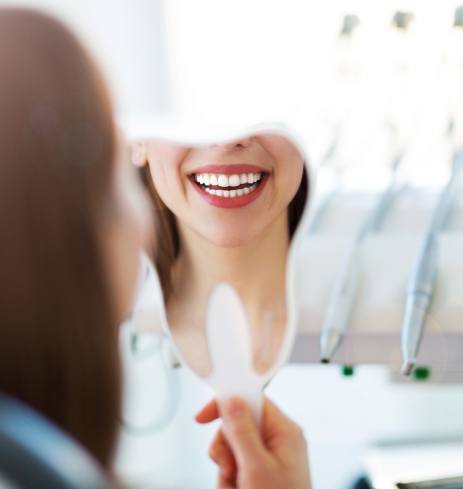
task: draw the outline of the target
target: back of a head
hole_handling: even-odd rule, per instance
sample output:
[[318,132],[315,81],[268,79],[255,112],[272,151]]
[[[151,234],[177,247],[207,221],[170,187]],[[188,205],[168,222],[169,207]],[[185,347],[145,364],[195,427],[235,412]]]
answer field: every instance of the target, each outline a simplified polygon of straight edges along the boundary
[[29,10],[0,8],[0,268],[2,276],[0,283],[0,389],[32,405],[73,435],[105,465],[109,464],[116,437],[120,395],[117,337],[99,239],[99,224],[105,211],[110,207],[115,139],[110,102],[103,83],[91,60],[75,38],[61,23],[45,15]]

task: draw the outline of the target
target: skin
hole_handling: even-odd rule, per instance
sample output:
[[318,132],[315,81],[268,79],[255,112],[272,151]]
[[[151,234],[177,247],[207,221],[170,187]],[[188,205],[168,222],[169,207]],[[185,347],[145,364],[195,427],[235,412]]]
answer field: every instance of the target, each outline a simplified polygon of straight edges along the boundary
[[[297,148],[284,137],[272,134],[263,134],[228,143],[193,148],[176,145],[165,141],[155,140],[134,148],[133,160],[137,165],[149,164],[155,187],[164,203],[176,216],[182,245],[180,253],[172,271],[174,294],[167,306],[167,315],[176,344],[189,365],[203,377],[210,372],[207,343],[204,334],[204,314],[211,290],[219,282],[228,282],[237,290],[244,303],[251,326],[251,335],[254,348],[254,366],[260,373],[268,370],[277,356],[284,333],[286,319],[285,286],[286,261],[290,242],[287,223],[287,208],[299,188],[303,172],[303,159]],[[270,174],[260,197],[245,207],[226,209],[213,206],[201,198],[188,176],[206,164],[255,164]]]
[[212,441],[209,452],[210,457],[218,467],[217,489],[307,489],[311,489],[307,447],[303,432],[294,422],[287,417],[267,398],[264,403],[264,409],[261,428],[257,427],[249,407],[240,398],[233,398],[226,401],[219,407],[215,401],[211,402],[197,414],[196,419],[201,424],[209,423],[221,417],[223,422]]
[[101,228],[101,239],[106,259],[106,267],[112,295],[116,318],[119,325],[126,320],[133,306],[139,274],[140,254],[150,235],[149,213],[146,199],[132,166],[127,164],[127,155],[128,149],[120,137],[119,153],[115,163],[114,182],[115,211],[108,216],[103,216]]

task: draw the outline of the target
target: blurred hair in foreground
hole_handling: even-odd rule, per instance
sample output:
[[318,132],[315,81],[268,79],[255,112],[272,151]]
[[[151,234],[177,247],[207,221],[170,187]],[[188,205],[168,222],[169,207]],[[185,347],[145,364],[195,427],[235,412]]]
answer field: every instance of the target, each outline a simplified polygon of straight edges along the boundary
[[103,252],[99,236],[100,223],[113,209],[113,176],[116,145],[111,104],[103,81],[92,60],[74,36],[57,20],[33,10],[0,8],[0,268],[2,276],[0,283],[0,390],[21,399],[47,416],[76,438],[104,465],[109,466],[117,435],[120,400],[120,372],[118,356],[118,338],[110,292],[103,264]]

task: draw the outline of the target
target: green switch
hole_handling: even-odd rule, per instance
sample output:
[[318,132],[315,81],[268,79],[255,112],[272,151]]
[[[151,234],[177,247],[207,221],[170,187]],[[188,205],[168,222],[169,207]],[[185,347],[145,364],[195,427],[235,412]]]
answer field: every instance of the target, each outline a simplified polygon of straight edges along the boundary
[[342,367],[342,375],[346,377],[351,377],[354,375],[355,371],[354,367],[350,365],[346,365]]
[[413,371],[413,376],[415,380],[420,381],[425,381],[429,379],[431,375],[431,370],[429,367],[421,366],[420,367],[416,367]]

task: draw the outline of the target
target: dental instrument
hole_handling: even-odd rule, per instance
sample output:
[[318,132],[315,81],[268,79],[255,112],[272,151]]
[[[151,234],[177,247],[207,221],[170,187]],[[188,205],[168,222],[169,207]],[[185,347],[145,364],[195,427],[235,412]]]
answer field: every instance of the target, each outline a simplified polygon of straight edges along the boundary
[[[313,235],[317,233],[326,214],[339,192],[340,184],[340,176],[341,170],[334,165],[334,169],[331,164],[338,155],[341,138],[349,117],[349,112],[353,109],[348,109],[346,114],[344,114],[342,121],[337,124],[332,142],[328,147],[319,164],[319,170],[326,167],[333,173],[332,179],[333,181],[327,190],[320,195],[316,206],[310,218],[308,231],[308,235]],[[358,16],[354,14],[346,14],[343,18],[341,27],[339,33],[340,42],[348,42],[360,24],[360,20]],[[337,69],[341,71],[342,62]]]
[[397,185],[395,177],[398,169],[403,159],[402,151],[394,159],[392,165],[392,175],[390,183],[380,196],[376,204],[356,235],[349,249],[344,258],[331,295],[329,301],[320,339],[321,363],[329,363],[341,344],[344,335],[348,327],[358,286],[361,269],[361,246],[366,236],[379,230],[386,214],[397,193]]
[[[310,219],[308,230],[308,235],[313,235],[317,233],[324,218],[333,201],[338,193],[339,187],[339,179],[334,176],[335,183],[331,184],[329,189],[322,194],[316,207]],[[341,128],[339,126],[335,132],[333,140],[327,149],[322,159],[319,167],[322,168],[328,165],[336,156],[339,144],[341,132]]]
[[452,173],[446,185],[441,193],[433,214],[431,222],[422,240],[417,257],[414,263],[407,288],[405,314],[402,329],[401,344],[403,360],[402,371],[403,375],[410,375],[415,365],[422,339],[427,318],[431,303],[436,281],[438,260],[438,234],[444,227],[451,210],[463,164],[463,151],[461,150],[454,154]]
[[348,37],[351,36],[354,31],[358,26],[360,24],[360,20],[358,16],[354,14],[347,14],[343,17],[343,21],[341,29],[339,36],[344,36]]
[[392,24],[398,29],[403,30],[407,30],[410,24],[414,19],[416,15],[412,12],[399,10],[395,12],[395,13],[392,20]]

